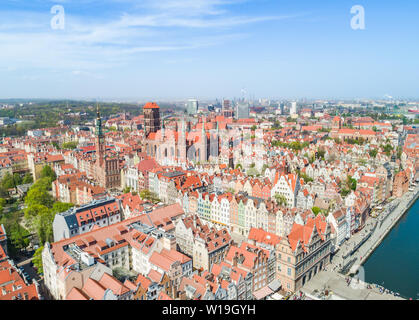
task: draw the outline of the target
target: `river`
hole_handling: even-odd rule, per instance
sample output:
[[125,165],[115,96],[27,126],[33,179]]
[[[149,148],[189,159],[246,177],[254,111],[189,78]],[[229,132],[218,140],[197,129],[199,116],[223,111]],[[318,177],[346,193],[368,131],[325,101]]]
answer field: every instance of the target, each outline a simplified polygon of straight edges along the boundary
[[373,283],[381,285],[388,289],[399,293],[406,298],[419,299],[419,234],[418,230],[419,226],[419,200],[417,200],[407,213],[403,216],[373,253],[368,259],[363,266],[365,271],[365,281],[369,283]]

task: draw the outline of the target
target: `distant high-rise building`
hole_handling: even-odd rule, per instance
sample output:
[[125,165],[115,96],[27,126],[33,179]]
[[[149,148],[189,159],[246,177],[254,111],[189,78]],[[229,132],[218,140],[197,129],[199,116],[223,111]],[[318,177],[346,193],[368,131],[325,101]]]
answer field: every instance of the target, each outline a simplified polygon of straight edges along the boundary
[[189,115],[193,115],[197,113],[198,109],[198,101],[195,99],[189,99],[186,105],[187,113]]
[[293,115],[297,114],[297,103],[295,102],[293,102],[291,103],[290,114]]
[[285,107],[284,103],[280,103],[279,110],[280,108],[280,114],[283,115],[284,113],[284,105]]
[[235,115],[236,119],[248,119],[249,117],[249,103],[245,102],[238,102],[236,106],[236,110]]

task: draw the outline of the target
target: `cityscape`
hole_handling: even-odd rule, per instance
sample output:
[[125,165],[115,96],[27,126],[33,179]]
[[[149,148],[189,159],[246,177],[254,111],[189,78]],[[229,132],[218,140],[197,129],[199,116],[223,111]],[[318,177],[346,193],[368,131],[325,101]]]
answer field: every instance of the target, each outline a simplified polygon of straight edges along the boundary
[[[325,13],[342,9],[348,39],[359,35],[367,60],[359,64],[367,69],[358,74],[341,61],[305,59],[297,49],[287,63],[313,65],[296,81],[294,71],[264,65],[274,58],[267,47],[252,58],[251,37],[261,37],[293,23],[319,24],[309,6],[304,14],[296,4],[285,1],[281,15],[272,10],[278,5],[265,0],[266,9],[250,0],[184,0],[138,1],[138,6],[119,1],[86,1],[97,11],[82,16],[83,1],[41,1],[23,10],[24,1],[7,1],[0,5],[0,18],[11,12],[20,16],[47,17],[48,32],[44,24],[0,26],[0,40],[4,40],[5,52],[1,53],[0,115],[0,300],[136,300],[139,304],[154,300],[242,301],[240,314],[253,314],[249,301],[338,300],[419,300],[418,250],[419,198],[419,98],[416,89],[418,62],[409,52],[394,58],[369,56],[376,48],[373,42],[368,48],[369,27],[381,21],[373,12],[377,4],[365,6],[348,3],[334,7],[324,4]],[[13,39],[29,40],[32,27],[34,41],[27,41],[28,51],[22,52]],[[55,40],[60,41],[43,55],[37,51],[40,38],[47,50]],[[168,301],[162,315],[178,313]],[[119,10],[124,12],[118,21],[104,21]],[[195,37],[196,44],[170,43]],[[247,65],[236,71],[235,54],[239,62],[247,61]],[[385,72],[373,75],[380,63],[386,64]],[[191,307],[184,312],[192,318],[198,310]],[[150,41],[142,48],[136,41],[140,39]],[[342,65],[331,78],[334,63]],[[386,7],[382,14],[387,17],[393,7]],[[92,18],[91,24],[82,25],[83,18]],[[324,68],[325,75],[317,75],[317,68]],[[413,58],[410,70],[403,68]],[[403,23],[396,31],[405,32]],[[44,59],[51,59],[51,70]],[[218,61],[221,50],[226,55]]]

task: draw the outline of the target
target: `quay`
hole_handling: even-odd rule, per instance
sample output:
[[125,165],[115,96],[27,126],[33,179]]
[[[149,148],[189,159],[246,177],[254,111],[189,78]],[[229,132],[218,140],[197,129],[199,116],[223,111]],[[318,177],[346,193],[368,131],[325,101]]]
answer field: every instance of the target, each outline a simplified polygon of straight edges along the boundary
[[399,199],[396,199],[386,205],[382,213],[376,218],[369,218],[364,227],[360,232],[354,235],[342,245],[338,252],[333,256],[331,266],[329,266],[332,270],[336,270],[345,275],[353,274],[357,273],[358,269],[362,266],[373,252],[380,245],[382,241],[393,228],[395,224],[399,221],[415,202],[419,196],[419,186],[416,186],[414,190],[408,192]]
[[[300,289],[304,300],[406,300],[401,297],[395,295],[390,292],[386,292],[384,288],[369,284],[350,277],[346,277],[336,272],[330,271],[322,271],[317,274]],[[295,297],[299,297],[298,292]]]
[[[405,300],[400,295],[375,284],[368,284],[362,281],[364,278],[364,271],[362,266],[387,235],[417,200],[419,196],[419,185],[413,190],[408,192],[401,197],[392,201],[385,206],[382,212],[378,217],[368,219],[363,229],[346,241],[334,255],[329,266],[315,276],[301,288],[300,294],[307,300]],[[298,292],[296,296],[298,299]]]

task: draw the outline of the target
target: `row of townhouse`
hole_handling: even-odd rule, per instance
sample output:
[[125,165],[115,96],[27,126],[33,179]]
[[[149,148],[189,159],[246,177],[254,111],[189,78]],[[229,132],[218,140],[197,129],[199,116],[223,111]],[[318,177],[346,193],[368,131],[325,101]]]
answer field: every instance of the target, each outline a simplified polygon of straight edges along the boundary
[[275,291],[280,287],[275,278],[275,264],[276,260],[274,251],[269,249],[243,242],[241,246],[230,246],[223,261],[213,264],[210,271],[204,271],[200,273],[195,272],[192,276],[182,278],[180,286],[180,298],[184,300],[249,300],[258,299],[269,287],[276,286]]
[[182,199],[185,212],[189,214],[197,214],[201,220],[211,223],[220,227],[227,227],[232,232],[246,236],[252,227],[263,228],[269,231],[277,234],[284,235],[290,231],[292,224],[298,216],[305,211],[302,209],[280,206],[274,201],[252,197],[242,193],[234,195],[229,193],[219,194],[215,194],[194,192],[185,193]]

